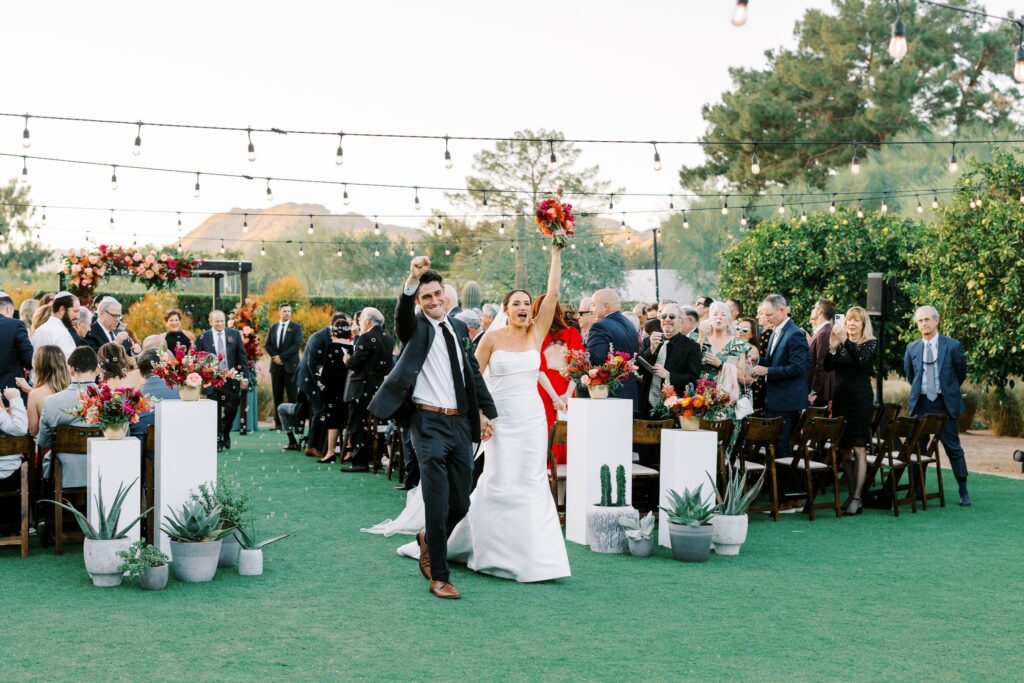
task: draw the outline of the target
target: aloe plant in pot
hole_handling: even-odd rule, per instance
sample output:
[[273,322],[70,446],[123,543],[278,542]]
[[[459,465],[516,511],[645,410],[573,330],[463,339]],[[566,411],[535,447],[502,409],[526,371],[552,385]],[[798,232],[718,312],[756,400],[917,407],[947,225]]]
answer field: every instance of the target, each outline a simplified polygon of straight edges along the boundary
[[619,517],[619,524],[623,528],[627,539],[630,555],[641,557],[647,557],[651,555],[653,550],[653,534],[655,523],[653,512],[649,512],[638,522],[635,518],[625,516]]
[[744,493],[746,476],[737,465],[728,465],[727,476],[722,492],[716,491],[718,503],[715,508],[716,515],[712,521],[713,529],[712,538],[715,554],[733,556],[738,555],[747,535],[748,523],[747,510],[760,493],[764,480],[764,469],[756,482]]
[[611,474],[609,465],[605,464],[600,467],[601,491],[601,501],[589,507],[587,515],[587,541],[592,551],[604,553],[625,553],[627,548],[627,538],[619,521],[622,516],[639,519],[639,515],[636,509],[626,505],[626,491],[625,468],[620,464],[616,469],[617,494],[613,501],[612,493]]
[[668,490],[670,506],[660,508],[667,513],[667,523],[670,536],[670,542],[674,557],[678,560],[692,562],[702,562],[706,561],[711,549],[713,527],[708,523],[715,513],[713,506],[703,503],[702,484],[692,491],[685,489],[681,495],[675,490]]
[[235,566],[239,556],[239,542],[238,535],[234,530],[241,525],[243,521],[252,510],[252,500],[248,493],[243,492],[240,484],[228,476],[222,476],[218,483],[199,484],[197,491],[191,493],[190,499],[195,502],[200,502],[208,514],[217,508],[219,510],[222,528],[231,532],[223,535],[218,566],[223,567]]
[[171,514],[164,517],[163,531],[169,536],[173,569],[176,579],[185,582],[207,582],[212,580],[216,572],[221,548],[221,538],[232,530],[221,528],[220,510],[216,507],[209,513],[199,501],[188,501],[182,505],[181,510],[171,510]]
[[237,527],[236,532],[240,546],[238,561],[238,574],[248,576],[258,576],[263,574],[263,548],[292,534],[286,533],[260,541],[257,540],[255,521],[251,519],[248,523]]
[[52,503],[72,513],[85,536],[83,551],[85,567],[96,587],[113,587],[122,584],[123,575],[117,553],[128,548],[132,543],[127,534],[152,508],[146,510],[125,527],[119,527],[121,509],[125,499],[137,480],[132,481],[126,489],[122,483],[119,487],[109,511],[106,509],[102,494],[102,479],[100,476],[97,492],[94,497],[99,525],[95,528],[80,511],[68,504],[52,500],[41,501]]

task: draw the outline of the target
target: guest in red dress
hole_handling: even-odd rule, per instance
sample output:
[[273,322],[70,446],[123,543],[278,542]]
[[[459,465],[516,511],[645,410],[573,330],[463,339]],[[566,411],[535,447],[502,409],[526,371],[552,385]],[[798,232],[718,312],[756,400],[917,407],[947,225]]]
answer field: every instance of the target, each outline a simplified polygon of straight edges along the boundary
[[[550,329],[544,340],[541,352],[541,363],[538,379],[538,390],[544,405],[549,433],[557,418],[557,412],[566,412],[569,398],[575,393],[575,384],[559,373],[566,365],[564,350],[584,350],[582,335],[578,328],[569,323],[562,306],[558,306]],[[554,452],[560,465],[566,463],[566,448],[562,446],[554,446]],[[535,317],[545,296],[541,295],[532,303]]]

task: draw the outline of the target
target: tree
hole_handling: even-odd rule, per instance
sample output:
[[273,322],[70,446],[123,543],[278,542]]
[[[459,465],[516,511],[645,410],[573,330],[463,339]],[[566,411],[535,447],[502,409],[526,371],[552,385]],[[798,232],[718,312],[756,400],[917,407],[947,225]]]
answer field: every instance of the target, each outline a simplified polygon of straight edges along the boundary
[[0,185],[0,269],[34,271],[52,255],[51,251],[43,248],[39,243],[31,240],[31,226],[29,222],[33,216],[34,210],[31,204],[30,188],[26,185],[20,184],[17,179],[12,179],[5,185]]
[[[696,187],[710,180],[724,180],[728,187],[757,190],[802,179],[815,188],[824,186],[833,170],[849,165],[854,151],[849,141],[860,141],[860,153],[902,132],[947,131],[956,136],[963,127],[980,122],[996,126],[1020,111],[1020,92],[1008,77],[1017,29],[1003,22],[991,26],[981,17],[935,7],[903,3],[909,50],[903,62],[895,65],[886,50],[895,8],[889,0],[833,0],[834,14],[810,9],[796,26],[797,48],[767,51],[768,65],[763,69],[732,68],[733,89],[723,94],[721,102],[702,108],[709,127],[703,138],[704,143],[766,140],[785,143],[759,146],[756,150],[762,170],[758,175],[751,174],[752,147],[704,144],[705,163],[679,171],[682,187]],[[962,0],[956,4],[981,9],[975,0]],[[797,144],[806,141],[824,141],[828,144]]]

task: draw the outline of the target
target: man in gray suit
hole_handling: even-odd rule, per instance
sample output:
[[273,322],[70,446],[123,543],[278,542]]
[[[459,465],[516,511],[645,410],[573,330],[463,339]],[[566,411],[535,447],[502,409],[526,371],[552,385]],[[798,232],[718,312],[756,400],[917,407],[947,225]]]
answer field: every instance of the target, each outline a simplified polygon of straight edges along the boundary
[[[95,386],[98,369],[98,359],[95,351],[86,345],[75,349],[68,358],[71,381],[69,388],[44,398],[36,442],[41,448],[52,448],[55,440],[56,427],[63,425],[88,426],[84,419],[67,414],[64,410],[76,407],[79,401],[79,392],[90,386]],[[64,467],[64,487],[86,486],[86,454],[79,455],[63,455],[61,461]],[[52,454],[48,453],[43,461],[43,476],[48,479],[51,475],[50,458]]]

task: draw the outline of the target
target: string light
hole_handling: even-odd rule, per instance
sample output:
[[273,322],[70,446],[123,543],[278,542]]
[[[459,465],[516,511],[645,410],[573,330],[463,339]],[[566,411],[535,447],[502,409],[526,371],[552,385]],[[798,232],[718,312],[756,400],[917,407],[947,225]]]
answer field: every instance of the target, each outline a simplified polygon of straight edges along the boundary
[[979,191],[976,195],[975,203],[977,208],[981,207],[983,202],[981,192]]
[[418,196],[418,187],[414,189],[415,193],[414,200],[414,206],[415,210],[419,211],[421,209],[421,205],[420,200]]
[[114,213],[114,209],[112,207],[110,210],[109,224],[113,229],[115,225]]
[[244,233],[248,233],[248,229],[249,231],[247,220],[248,214],[245,214],[243,219],[242,232]]
[[223,240],[222,238],[220,245],[220,254],[223,255],[227,252],[226,251],[225,245]]
[[302,242],[300,242],[299,245],[299,249],[298,253],[300,257],[304,256],[304,247]]
[[833,194],[832,199],[829,206],[829,213],[834,215],[837,211],[837,209],[835,201],[835,194]]
[[248,146],[248,160],[251,162],[255,162],[256,158],[256,153],[255,149],[254,144],[251,137],[252,128],[247,128]]
[[939,203],[937,195],[937,193],[936,192],[933,196],[932,204],[931,205],[933,210],[937,210],[939,207]]
[[450,249],[447,245],[445,249],[445,255],[450,257],[451,253]]
[[[576,248],[576,244],[575,242],[571,242],[570,244],[570,248],[573,250],[577,249]],[[542,246],[544,246],[544,250],[546,251],[546,247],[547,245],[546,244]]]
[[969,196],[969,206],[971,209],[975,209],[976,207],[975,201],[973,196]]
[[624,231],[628,228],[627,227],[625,219],[625,214],[624,212],[621,216],[621,222],[620,231]]
[[27,157],[23,155],[23,167],[21,175],[21,179],[23,183],[27,182],[28,178],[27,161]]
[[309,217],[310,222],[307,230],[307,234],[312,235],[314,234],[314,226],[313,217],[311,214]]
[[853,143],[853,148],[854,148],[852,161],[851,164],[851,171],[854,175],[858,175],[860,172],[860,161],[858,155],[858,151],[857,143]]
[[483,191],[482,202],[482,206],[487,207],[488,205],[487,195],[486,191]]
[[265,243],[261,241],[261,245],[260,254],[262,256],[266,256]]
[[25,123],[23,133],[22,146],[26,149],[30,148],[32,143],[28,126],[29,116],[28,114],[24,115]]
[[273,195],[272,190],[270,184],[271,178],[267,177],[266,193],[266,197],[268,202],[273,201]]
[[688,230],[690,226],[689,223],[685,210],[683,212],[683,228],[687,230]]
[[728,201],[728,195],[724,198],[721,210],[721,215],[727,216],[729,212]]
[[336,255],[339,258],[343,256],[343,252],[340,246],[337,248]]
[[557,158],[554,149],[554,140],[549,140],[549,147],[550,153],[548,166],[547,168],[549,172],[554,172],[557,168]]
[[139,156],[141,153],[141,129],[143,124],[140,120],[137,125],[138,125],[137,134],[133,144],[132,151],[133,156]]
[[614,194],[610,194],[612,195],[609,195],[609,205],[608,207],[610,211],[614,210]]
[[342,131],[339,135],[339,142],[336,153],[335,161],[336,165],[340,166],[344,164],[344,159],[343,140],[344,134]]
[[443,228],[442,223],[443,222],[439,221],[436,228],[436,233],[438,237],[442,236],[443,234]]
[[179,233],[181,232],[182,228],[181,211],[177,212],[177,228]]
[[483,253],[483,249],[482,245],[478,245],[477,254],[480,255]]
[[745,210],[741,216],[740,223],[741,227],[743,227],[747,226],[748,222],[747,216]]
[[920,214],[924,212],[924,208],[921,202],[919,197],[915,197],[917,198],[917,212]]
[[112,165],[111,188],[111,190],[117,190],[118,184],[116,172],[117,165]]
[[409,256],[415,256],[415,251],[414,249],[410,249],[409,252]]
[[957,157],[955,151],[956,142],[952,142],[952,151],[949,162],[949,172],[953,174],[958,173],[958,164]]
[[731,20],[732,25],[739,27],[743,26],[747,23],[748,15],[748,0],[737,0]]
[[[42,215],[40,223],[41,227],[45,227],[47,223],[46,209],[45,205],[42,210]],[[1024,197],[1024,195],[1021,196]],[[1024,199],[1021,200],[1024,201]]]
[[378,221],[377,216],[374,216],[374,235],[379,236],[381,233],[380,227]]
[[891,27],[891,38],[888,48],[888,52],[891,58],[897,62],[901,61],[907,54],[907,44],[905,27],[900,13],[899,2],[900,1],[896,0],[897,16]]
[[801,210],[802,208],[801,213],[800,219],[801,223],[807,223],[808,221],[808,216],[806,212],[806,210],[802,205]]
[[504,222],[501,222],[499,226],[499,231],[498,231],[500,235],[504,235],[506,231]]
[[652,141],[652,145],[654,148],[654,154],[653,167],[656,172],[662,170],[662,164],[660,154],[657,148],[657,143]]
[[783,198],[780,202],[778,209],[778,212],[780,216],[785,214],[786,210],[784,200]]
[[670,194],[669,199],[670,199],[668,208],[671,211],[675,209],[674,204],[674,196]]
[[453,166],[452,157],[449,148],[449,138],[447,135],[444,137],[445,143],[445,147],[444,160],[446,169],[451,169]]
[[193,195],[197,199],[200,195],[200,174],[197,170],[196,175],[196,182],[194,186]]
[[884,195],[882,201],[881,205],[880,210],[882,214],[887,214],[889,208],[886,197]]
[[183,251],[183,245],[181,241],[179,239],[179,241],[177,244],[177,250],[179,253]]
[[752,153],[750,170],[753,175],[757,175],[760,173],[761,169],[758,157],[756,153],[756,145],[755,145]]
[[861,205],[860,201],[858,201],[858,207],[857,205],[856,215],[858,219],[862,219],[866,216]]
[[343,198],[343,205],[348,206],[350,202],[349,195],[347,191],[347,184],[344,185]]
[[605,243],[602,236],[599,242],[599,246],[602,248],[606,247],[605,246]]

